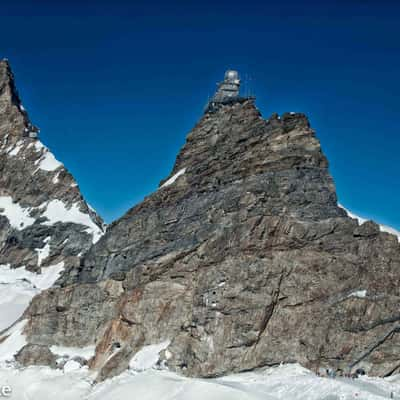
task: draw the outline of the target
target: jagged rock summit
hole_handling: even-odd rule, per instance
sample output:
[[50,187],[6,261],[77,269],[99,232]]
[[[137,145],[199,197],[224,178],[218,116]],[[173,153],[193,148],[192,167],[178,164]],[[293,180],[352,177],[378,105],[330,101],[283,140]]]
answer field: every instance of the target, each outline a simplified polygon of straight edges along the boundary
[[[66,266],[79,265],[79,257],[102,235],[104,230],[102,221],[84,200],[73,177],[45,146],[38,140],[38,129],[33,126],[22,104],[16,88],[13,75],[8,61],[4,60],[0,62],[0,243],[0,272],[3,281],[5,273],[8,277],[1,287],[0,311],[3,315],[9,313],[8,322],[16,322],[20,308],[15,309],[15,304],[27,307],[26,303],[40,285],[48,286]],[[22,289],[10,298],[10,286]],[[0,331],[6,328],[0,322]]]
[[338,206],[334,185],[318,140],[305,115],[297,113],[275,114],[264,120],[252,100],[242,98],[219,105],[205,114],[189,134],[169,177],[161,183],[159,189],[109,227],[103,237],[85,254],[79,267],[70,265],[54,287],[35,297],[24,315],[23,335],[26,344],[16,358],[24,364],[54,362],[48,349],[80,347],[94,351],[86,357],[91,368],[98,371],[98,380],[115,375],[129,367],[135,368],[149,345],[157,349],[160,365],[187,375],[208,377],[286,362],[298,362],[309,368],[321,367],[346,370],[362,367],[370,374],[387,375],[397,370],[400,364],[399,329],[399,311],[400,246],[396,236],[381,232],[378,225],[370,221],[360,225]]

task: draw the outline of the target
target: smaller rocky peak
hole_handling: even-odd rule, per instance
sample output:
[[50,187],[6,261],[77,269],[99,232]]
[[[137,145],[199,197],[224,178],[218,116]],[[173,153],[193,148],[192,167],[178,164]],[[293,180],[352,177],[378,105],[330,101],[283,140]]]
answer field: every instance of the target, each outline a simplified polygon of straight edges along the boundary
[[7,84],[9,84],[9,82],[13,81],[13,76],[10,65],[9,61],[6,59],[2,59],[4,60],[0,60],[0,90],[2,91]]
[[15,82],[15,78],[8,60],[5,59],[0,61],[0,94],[7,94],[10,102],[14,105],[18,107],[21,105],[21,102]]
[[15,79],[9,62],[6,58],[0,61],[0,137],[8,137],[10,136],[25,137],[36,139],[38,135],[39,129],[32,124],[27,112],[23,106],[15,83]]
[[283,128],[286,132],[288,132],[295,129],[309,129],[310,127],[310,123],[308,118],[305,114],[301,113],[293,112],[285,112],[281,117]]
[[77,262],[80,254],[85,252],[104,232],[103,221],[89,206],[84,199],[77,183],[65,167],[37,137],[38,130],[32,125],[20,99],[10,65],[6,59],[0,62],[0,234],[0,265],[10,265],[14,268],[22,266],[35,270],[60,262]]
[[372,237],[376,236],[380,233],[380,229],[378,224],[372,221],[367,221],[355,228],[354,232],[354,236],[357,237]]

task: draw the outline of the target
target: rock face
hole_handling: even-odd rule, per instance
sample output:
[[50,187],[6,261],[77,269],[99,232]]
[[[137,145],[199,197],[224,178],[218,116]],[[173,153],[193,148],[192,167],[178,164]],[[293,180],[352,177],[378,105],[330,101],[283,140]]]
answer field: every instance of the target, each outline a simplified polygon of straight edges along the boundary
[[[31,124],[27,113],[22,105],[16,89],[12,72],[7,61],[0,61],[0,234],[0,274],[7,270],[8,276],[12,275],[10,269],[24,268],[31,272],[40,273],[50,266],[78,266],[80,255],[89,249],[93,242],[103,234],[103,222],[86,204],[73,177],[43,144],[37,138],[37,129]],[[9,308],[3,301],[4,297],[3,290],[9,290],[0,286],[0,310],[2,314],[7,311],[2,308]],[[17,297],[14,302],[19,302]],[[34,289],[33,283],[30,289]]]
[[71,264],[56,286],[35,297],[25,316],[28,321],[24,332],[29,346],[96,346],[96,354],[90,361],[90,367],[99,371],[99,379],[115,375],[127,368],[130,360],[143,346],[165,342],[170,344],[160,354],[160,361],[171,369],[189,375],[209,377],[284,362],[298,362],[309,368],[327,367],[345,370],[362,367],[370,374],[384,375],[394,372],[400,364],[400,316],[399,309],[400,248],[397,236],[381,232],[375,223],[367,222],[360,226],[339,207],[327,161],[305,115],[289,113],[264,120],[252,101],[243,99],[205,114],[190,133],[170,175],[153,194],[109,227],[106,233],[86,254],[79,267]]

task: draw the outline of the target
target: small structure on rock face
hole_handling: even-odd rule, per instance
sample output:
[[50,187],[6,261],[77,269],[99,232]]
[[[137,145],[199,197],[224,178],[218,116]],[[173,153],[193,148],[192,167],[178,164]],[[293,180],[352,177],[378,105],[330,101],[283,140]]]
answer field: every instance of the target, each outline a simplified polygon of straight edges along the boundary
[[24,137],[28,137],[33,139],[37,139],[38,137],[39,129],[36,127],[30,124],[28,128],[24,128],[23,135]]
[[232,70],[227,70],[225,73],[224,80],[218,84],[218,88],[215,94],[208,103],[206,108],[206,112],[213,112],[217,110],[221,105],[230,104],[237,102],[241,102],[245,100],[249,99],[249,97],[240,97],[240,84],[241,82],[239,76],[238,71]]

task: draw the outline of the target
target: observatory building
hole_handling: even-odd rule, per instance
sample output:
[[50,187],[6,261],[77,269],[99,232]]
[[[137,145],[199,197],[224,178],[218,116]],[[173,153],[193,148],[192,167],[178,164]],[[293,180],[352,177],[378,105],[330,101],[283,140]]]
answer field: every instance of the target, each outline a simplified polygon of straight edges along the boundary
[[217,102],[222,102],[228,99],[237,98],[239,95],[240,85],[240,81],[238,72],[233,70],[229,70],[225,72],[224,81],[218,84],[218,90],[214,96],[212,101]]
[[225,73],[223,82],[217,83],[218,87],[217,91],[208,103],[206,108],[206,112],[211,112],[215,111],[222,105],[227,104],[231,104],[238,101],[242,101],[248,99],[245,97],[240,97],[240,83],[241,83],[238,72],[234,70],[227,70]]

